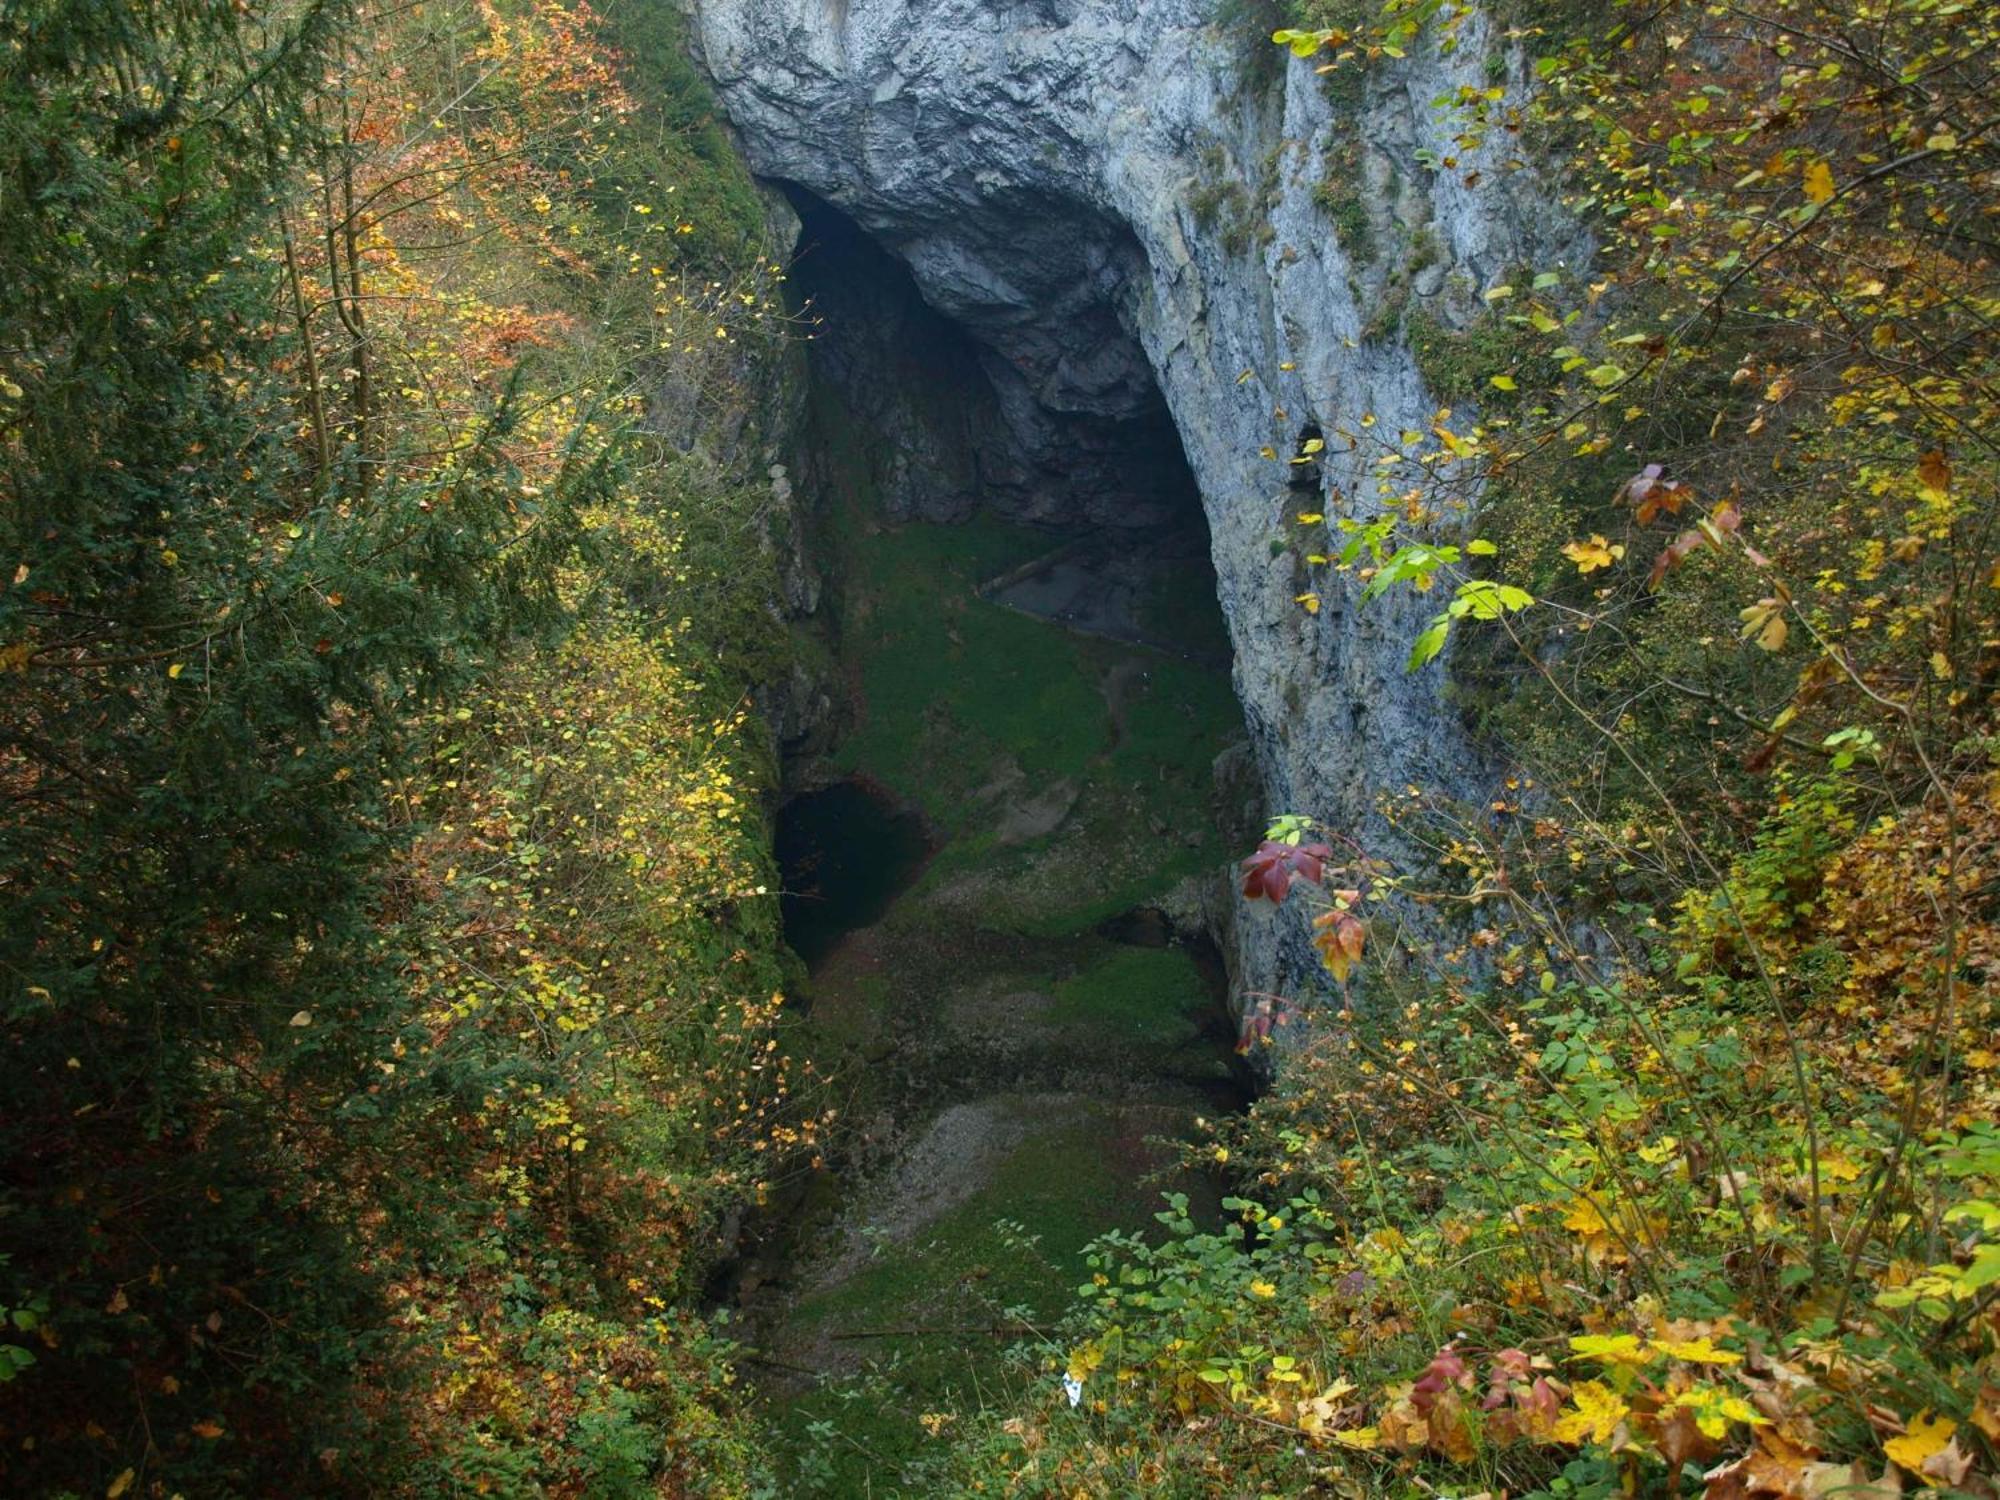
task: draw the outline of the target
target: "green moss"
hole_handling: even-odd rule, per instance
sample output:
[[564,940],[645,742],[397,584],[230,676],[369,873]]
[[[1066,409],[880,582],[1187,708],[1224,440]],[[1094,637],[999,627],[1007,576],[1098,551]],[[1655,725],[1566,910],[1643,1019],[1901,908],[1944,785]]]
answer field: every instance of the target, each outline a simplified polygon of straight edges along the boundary
[[[842,652],[859,686],[860,725],[835,753],[840,768],[865,772],[921,805],[952,842],[932,868],[931,887],[976,866],[1020,873],[1017,903],[994,919],[1042,925],[1083,908],[1079,922],[1113,899],[1112,915],[1213,853],[1209,771],[1215,755],[1241,731],[1241,715],[1219,661],[1227,641],[1206,571],[1195,558],[1165,580],[1150,610],[1164,638],[1200,659],[1189,660],[1078,634],[977,598],[977,585],[1049,550],[1050,535],[983,517],[962,525],[882,526],[859,466],[863,447],[845,413],[826,411],[822,424],[851,445],[835,487],[849,499],[828,527],[827,547],[840,558]],[[1114,876],[1070,889],[1040,882],[1030,868],[1049,840],[1010,850],[992,848],[992,807],[976,794],[1017,771],[1039,789],[1068,779],[1081,789],[1070,823],[1089,830]],[[1193,847],[1181,835],[1201,832]]]
[[1189,207],[1197,225],[1206,231],[1217,232],[1226,251],[1233,255],[1245,253],[1254,242],[1270,237],[1270,227],[1245,184],[1236,178],[1226,152],[1217,144],[1204,147],[1198,156],[1199,176],[1189,191]]
[[1074,1026],[1151,1044],[1175,1044],[1192,1040],[1197,1033],[1197,1017],[1209,1004],[1202,978],[1187,954],[1179,949],[1120,948],[1057,987],[1052,1019],[1057,1025]]
[[1406,274],[1412,278],[1422,271],[1437,263],[1442,254],[1441,243],[1434,229],[1427,225],[1422,225],[1411,234],[1405,268]]
[[1246,211],[1249,198],[1239,183],[1224,181],[1203,181],[1191,189],[1189,196],[1190,210],[1198,226],[1205,230],[1212,230],[1226,221],[1229,225],[1235,225]]
[[1520,332],[1498,317],[1488,316],[1466,330],[1453,330],[1426,312],[1412,309],[1403,321],[1410,349],[1427,384],[1438,399],[1450,403],[1478,400],[1490,404],[1503,403],[1506,397],[1490,385],[1492,375],[1513,372],[1531,347]]
[[1374,307],[1361,332],[1361,342],[1366,343],[1379,343],[1394,338],[1403,327],[1409,300],[1409,292],[1406,285],[1399,284],[1386,290]]
[[1205,559],[1191,558],[1163,572],[1138,605],[1136,624],[1147,639],[1202,662],[1227,662],[1232,647],[1221,610],[1213,605],[1217,580]]
[[676,216],[694,227],[676,240],[675,254],[685,261],[738,273],[764,249],[765,211],[753,179],[730,142],[707,81],[690,57],[684,16],[667,0],[607,0],[598,7],[624,60],[627,78],[649,117],[637,127],[654,137],[645,151],[620,153],[615,169],[601,175],[595,189],[607,199],[621,192],[673,190]]
[[[1209,570],[1191,554],[1146,603],[1145,628],[1190,657],[1086,635],[980,600],[978,585],[1051,549],[1051,535],[983,518],[958,526],[886,523],[868,481],[869,433],[823,391],[818,412],[831,493],[844,497],[818,542],[838,585],[829,599],[841,662],[857,686],[859,724],[834,759],[922,803],[946,842],[916,887],[902,896],[854,962],[817,975],[807,1033],[812,1061],[844,1079],[843,1109],[857,1119],[895,1116],[899,1130],[920,1131],[925,1109],[987,1093],[1081,1071],[1155,1081],[1171,1100],[1192,1099],[1184,1080],[1227,1069],[1200,1029],[1207,999],[1201,976],[1184,952],[1122,949],[1088,930],[1226,854],[1214,829],[1212,761],[1241,731],[1241,713],[1217,659],[1225,639]],[[883,1331],[1011,1327],[1009,1308],[1041,1321],[1066,1309],[1083,1245],[1105,1230],[1147,1225],[1157,1204],[1146,1176],[1160,1160],[1142,1138],[1178,1127],[1173,1109],[1126,1113],[1089,1103],[1017,1098],[1001,1119],[1009,1147],[963,1204],[880,1248],[851,1276],[800,1297],[773,1331],[775,1357],[848,1371],[774,1410],[792,1494],[892,1493],[909,1461],[936,1445],[917,1419],[1003,1398],[1015,1376],[1007,1337]],[[1063,813],[1057,827],[1032,838],[1006,829],[1008,815],[1045,796]],[[1017,1027],[1005,1006],[1021,994],[1051,998]],[[809,1243],[828,1232],[831,1215],[792,1230]],[[1010,1038],[997,1052],[982,1040],[987,1026]]]
[[837,754],[842,767],[867,770],[902,794],[919,800],[947,828],[961,824],[967,798],[996,774],[1011,755],[1034,780],[1072,777],[1109,745],[1103,700],[1080,667],[1077,643],[1060,630],[975,597],[976,581],[1047,548],[1046,537],[986,521],[958,527],[911,526],[852,539],[859,597],[851,597],[846,627],[857,638],[863,723]]
[[1242,49],[1242,83],[1253,89],[1266,89],[1276,84],[1283,75],[1286,52],[1269,41],[1274,30],[1294,24],[1290,0],[1218,0],[1209,23],[1225,37],[1238,40]]
[[1314,187],[1313,200],[1332,224],[1341,245],[1355,266],[1371,266],[1377,257],[1372,222],[1360,192],[1352,177],[1344,173],[1331,173]]

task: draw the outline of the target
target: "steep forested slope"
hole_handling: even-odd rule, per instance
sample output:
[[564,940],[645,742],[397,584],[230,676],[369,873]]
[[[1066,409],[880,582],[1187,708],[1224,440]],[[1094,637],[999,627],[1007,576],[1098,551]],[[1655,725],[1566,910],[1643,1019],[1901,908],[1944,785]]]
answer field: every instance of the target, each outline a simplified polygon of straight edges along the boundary
[[[781,292],[785,210],[737,162],[671,8],[653,0],[14,0],[0,17],[0,1484],[28,1496],[950,1494],[1993,1495],[2000,1480],[2000,503],[1996,503],[1995,14],[1957,0],[1457,4],[1455,0],[696,5],[705,58],[759,161],[903,256],[984,392],[927,427],[946,393],[873,390],[864,340],[838,406],[978,448],[839,465],[785,425],[803,405]],[[1162,672],[971,597],[978,539],[1022,534],[909,526],[926,507],[1151,527],[1165,410],[1192,465],[1273,824],[1236,874],[1240,1038],[1268,1090],[1182,1163],[1233,1182],[1218,1219],[1182,1197],[1025,1293],[981,1254],[983,1196],[930,1239],[833,1244],[872,1340],[885,1308],[1009,1304],[1005,1389],[968,1393],[919,1360],[796,1403],[806,1459],[892,1425],[895,1444],[773,1476],[728,1348],[695,1309],[745,1204],[872,1141],[784,1045],[784,955],[764,815],[780,758],[757,708],[824,751],[804,655],[836,657],[877,710],[818,767],[875,772],[957,840],[903,913],[837,965],[818,1024],[846,1088],[968,1089],[958,1033],[985,1027],[1022,1071],[1163,1072],[1194,1012],[1185,964],[1107,954],[1089,924],[1212,856],[1203,764],[1232,710],[1205,672]],[[1055,1206],[1063,1245],[1126,1213],[1157,1147],[1057,1133],[1007,1190]],[[816,598],[794,502],[852,514],[822,535],[842,642],[788,640],[780,602]],[[989,968],[956,962],[938,933],[986,937],[1013,915]],[[995,784],[1032,833],[981,828]],[[1080,1070],[1063,1026],[1118,1043]],[[863,970],[900,946],[908,994]]]
[[761,202],[725,147],[664,10],[556,5],[37,1],[0,18],[0,517],[0,942],[7,1102],[0,1143],[0,1487],[17,1494],[632,1493],[668,1484],[739,1490],[751,1465],[719,1360],[679,1308],[721,1210],[757,1192],[763,1149],[795,1125],[771,1042],[778,952],[757,789],[768,755],[740,700],[772,592],[753,491],[707,453],[649,436],[649,392],[674,382],[673,431],[740,429],[776,313]]

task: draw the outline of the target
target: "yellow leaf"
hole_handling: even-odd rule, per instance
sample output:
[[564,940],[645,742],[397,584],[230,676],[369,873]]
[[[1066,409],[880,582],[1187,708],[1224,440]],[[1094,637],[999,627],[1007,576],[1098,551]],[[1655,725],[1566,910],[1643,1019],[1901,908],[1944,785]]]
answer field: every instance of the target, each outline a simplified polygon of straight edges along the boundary
[[2000,1443],[2000,1387],[1985,1384],[1980,1391],[1971,1416],[1972,1423],[1992,1441]]
[[128,1467],[117,1476],[106,1490],[106,1500],[119,1500],[131,1488],[136,1476],[135,1470]]
[[1552,1434],[1557,1441],[1574,1444],[1590,1441],[1609,1442],[1630,1409],[1615,1392],[1600,1382],[1589,1381],[1578,1384],[1572,1392],[1573,1407],[1558,1419]]
[[168,667],[167,674],[170,679],[178,679],[182,674],[184,670],[184,664],[180,663],[174,663]]
[[1676,1359],[1692,1363],[1722,1365],[1733,1365],[1741,1363],[1741,1356],[1733,1352],[1717,1348],[1708,1337],[1689,1340],[1653,1340],[1652,1348]]
[[1249,1289],[1252,1295],[1258,1298],[1268,1300],[1276,1297],[1277,1289],[1274,1284],[1265,1280],[1260,1279],[1252,1281],[1249,1285]]
[[1478,451],[1478,444],[1476,440],[1467,441],[1441,425],[1433,429],[1438,437],[1455,457],[1462,458],[1470,457]]
[[1516,383],[1512,377],[1504,374],[1490,377],[1490,384],[1496,389],[1503,391],[1513,391],[1517,388]]
[[1094,1341],[1080,1346],[1071,1353],[1066,1367],[1068,1375],[1075,1380],[1081,1382],[1102,1365],[1104,1356],[1103,1348]]
[[1326,1439],[1337,1446],[1363,1451],[1370,1451],[1380,1447],[1380,1437],[1378,1429],[1373,1427],[1364,1427],[1355,1429],[1337,1430],[1325,1434]]
[[1834,181],[1830,167],[1823,161],[1817,161],[1808,167],[1804,175],[1804,190],[1808,200],[1816,204],[1822,204],[1832,199],[1835,193]]
[[1774,652],[1782,648],[1788,639],[1788,625],[1785,619],[1781,602],[1774,598],[1767,598],[1740,611],[1738,616],[1744,623],[1740,634],[1742,639],[1751,640],[1762,650]]
[[1949,660],[1942,651],[1934,651],[1930,658],[1930,665],[1935,677],[1941,680],[1949,679],[1953,675],[1952,666]]
[[1909,1420],[1903,1435],[1885,1442],[1884,1450],[1888,1457],[1904,1468],[1924,1478],[1927,1484],[1936,1484],[1935,1480],[1923,1475],[1924,1462],[1947,1446],[1956,1430],[1957,1424],[1949,1418],[1933,1417],[1928,1410]]
[[[1631,1334],[1577,1336],[1570,1339],[1570,1347],[1578,1355],[1613,1363],[1641,1366],[1649,1362],[1649,1357],[1639,1338]],[[1601,1229],[1602,1221],[1593,1211],[1590,1216]]]
[[1321,607],[1321,601],[1318,595],[1314,593],[1306,593],[1295,597],[1295,601],[1303,606],[1309,614],[1316,615]]
[[1626,550],[1623,544],[1610,544],[1602,534],[1594,534],[1586,541],[1571,541],[1560,550],[1574,562],[1580,574],[1588,574],[1595,570],[1608,567],[1624,556]]
[[1601,1213],[1589,1200],[1577,1199],[1572,1205],[1562,1221],[1563,1226],[1580,1234],[1589,1235],[1604,1233],[1608,1227]]
[[1697,1428],[1709,1438],[1719,1440],[1725,1437],[1731,1424],[1768,1425],[1767,1420],[1756,1413],[1744,1399],[1720,1388],[1711,1386],[1700,1386],[1681,1393],[1674,1398],[1672,1405],[1687,1410],[1693,1415]]

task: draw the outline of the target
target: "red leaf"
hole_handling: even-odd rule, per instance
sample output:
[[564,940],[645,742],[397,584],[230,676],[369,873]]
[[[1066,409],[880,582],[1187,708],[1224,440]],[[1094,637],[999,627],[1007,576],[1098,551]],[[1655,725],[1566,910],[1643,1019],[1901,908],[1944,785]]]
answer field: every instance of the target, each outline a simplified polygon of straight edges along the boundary
[[1664,478],[1662,465],[1650,464],[1621,487],[1618,498],[1635,506],[1635,520],[1642,525],[1650,522],[1662,513],[1677,514],[1693,495],[1692,487],[1677,479]]
[[1248,900],[1268,899],[1275,904],[1282,903],[1296,878],[1316,885],[1321,879],[1325,861],[1333,852],[1326,844],[1293,845],[1265,839],[1255,854],[1241,861],[1244,874],[1243,895]]

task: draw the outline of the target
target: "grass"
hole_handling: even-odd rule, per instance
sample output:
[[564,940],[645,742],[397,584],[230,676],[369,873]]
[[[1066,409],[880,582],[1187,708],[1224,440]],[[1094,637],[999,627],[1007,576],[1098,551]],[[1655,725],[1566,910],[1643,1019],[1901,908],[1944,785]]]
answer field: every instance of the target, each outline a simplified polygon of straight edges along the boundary
[[1158,1205],[1126,1154],[1129,1143],[1108,1111],[1092,1111],[1031,1132],[980,1192],[900,1244],[884,1246],[872,1266],[836,1289],[801,1301],[793,1318],[798,1331],[851,1334],[916,1329],[889,1337],[842,1340],[867,1348],[870,1362],[866,1374],[823,1385],[774,1413],[797,1462],[791,1477],[798,1493],[837,1495],[895,1493],[895,1474],[932,1440],[920,1420],[924,1414],[999,1402],[1020,1377],[1000,1360],[1011,1339],[980,1330],[1045,1324],[1067,1310],[1082,1272],[1081,1252],[1099,1234],[1146,1221]]
[[842,769],[862,770],[920,804],[941,827],[956,832],[968,799],[1012,754],[1031,778],[1056,779],[1076,773],[1107,744],[1102,699],[1078,666],[1074,644],[1063,631],[976,598],[976,584],[1049,548],[1047,535],[984,519],[953,527],[917,524],[869,533],[851,516],[843,549],[849,566],[844,632],[850,658],[858,661],[863,721],[835,756]]
[[839,753],[843,765],[870,771],[899,792],[922,801],[935,820],[950,827],[964,810],[963,797],[985,782],[1007,756],[1015,759],[1032,780],[1045,781],[1076,775],[1108,745],[1103,703],[1091,681],[1078,670],[1070,643],[1041,623],[978,600],[933,596],[913,587],[882,599],[865,623],[870,642],[860,671],[866,721]]
[[1340,244],[1356,267],[1366,267],[1376,261],[1377,251],[1372,222],[1352,165],[1344,163],[1315,186],[1312,199],[1333,225]]
[[[839,769],[867,774],[921,807],[948,841],[919,888],[930,892],[973,871],[1000,886],[988,922],[1041,933],[1077,932],[1156,895],[1182,878],[1227,856],[1213,832],[1211,768],[1216,755],[1241,733],[1241,713],[1221,667],[1078,634],[977,598],[976,585],[1050,549],[1051,535],[987,518],[956,526],[883,526],[869,512],[864,486],[854,485],[831,540],[843,563],[842,639],[862,697],[860,724],[833,756]],[[978,795],[1019,768],[1031,793],[1068,779],[1081,787],[1077,804],[1059,832],[1018,846],[1002,846],[994,836],[995,805]],[[1192,558],[1148,609],[1168,639],[1212,660],[1227,640],[1205,568]]]
[[1057,986],[1051,1019],[1055,1024],[1151,1045],[1175,1045],[1193,1040],[1198,1033],[1198,1018],[1209,1002],[1201,975],[1188,955],[1180,949],[1115,948],[1097,963]]
[[1189,609],[1189,600],[1213,596],[1216,584],[1213,570],[1205,558],[1190,557],[1165,570],[1140,604],[1136,623],[1148,638],[1204,662],[1227,662],[1232,646],[1220,609]]

